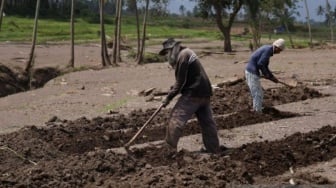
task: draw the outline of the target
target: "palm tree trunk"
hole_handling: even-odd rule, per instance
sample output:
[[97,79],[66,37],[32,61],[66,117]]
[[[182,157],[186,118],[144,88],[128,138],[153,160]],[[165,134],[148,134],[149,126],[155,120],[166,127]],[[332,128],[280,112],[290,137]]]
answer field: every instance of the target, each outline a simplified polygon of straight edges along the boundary
[[333,44],[334,40],[333,27],[333,16],[331,14],[329,1],[327,0],[326,1],[326,8],[328,16],[328,24],[330,28],[331,41]]
[[1,30],[2,23],[3,13],[5,2],[5,0],[3,0],[1,1],[0,12],[0,32]]
[[134,7],[136,19],[136,23],[137,37],[137,49],[136,62],[139,57],[140,51],[140,28],[139,15],[138,11],[137,4],[136,0],[133,0]]
[[104,66],[111,65],[111,62],[108,56],[106,42],[105,32],[104,23],[104,0],[100,0],[100,25],[101,43],[101,47],[102,65]]
[[103,66],[107,66],[107,65],[104,55],[104,43],[105,45],[104,37],[103,37],[105,33],[103,32],[104,30],[104,20],[103,13],[104,5],[104,1],[102,0],[99,1],[100,7],[100,29],[101,45],[101,52],[102,64]]
[[308,7],[307,0],[304,0],[305,6],[307,17],[306,16],[307,20],[307,24],[309,33],[309,37],[310,41],[309,43],[311,47],[313,46],[312,41],[311,27],[310,24],[310,16]]
[[74,12],[75,0],[72,0],[71,3],[71,22],[70,20],[71,28],[71,50],[70,55],[71,55],[69,63],[69,67],[75,68],[74,67]]
[[35,54],[34,54],[36,43],[37,29],[38,25],[38,21],[40,5],[40,0],[37,0],[36,7],[35,18],[34,23],[33,36],[32,41],[32,45],[28,62],[27,63],[25,70],[28,74],[29,88],[31,88],[32,72],[32,71],[34,64],[34,60]]
[[249,23],[249,24],[251,28],[253,45],[252,46],[252,51],[256,49],[260,46],[260,40],[261,36],[260,35],[261,19],[258,18],[262,17],[260,15],[260,1],[252,0],[246,1],[246,3],[248,8],[249,18],[250,16]]
[[113,39],[112,56],[112,63],[116,63],[118,58],[117,55],[117,44],[118,36],[117,38],[118,28],[118,19],[119,21],[118,15],[118,11],[119,5],[118,7],[119,1],[119,0],[116,1],[115,10],[115,23],[114,32]]
[[116,3],[115,21],[114,36],[112,52],[112,62],[117,65],[117,62],[121,62],[122,61],[121,59],[120,50],[121,42],[120,44],[121,38],[121,16],[122,2],[121,0],[117,0]]
[[122,1],[120,0],[118,0],[118,13],[117,11],[118,16],[117,29],[117,38],[116,45],[117,49],[116,50],[117,58],[118,62],[121,62],[122,61],[121,58],[120,50],[121,42],[120,43],[121,39],[121,17]]
[[149,4],[149,0],[146,0],[146,5],[144,17],[143,24],[142,36],[142,40],[140,50],[140,54],[138,59],[137,60],[137,64],[142,64],[143,62],[144,49],[146,37],[146,28],[147,20],[148,10]]

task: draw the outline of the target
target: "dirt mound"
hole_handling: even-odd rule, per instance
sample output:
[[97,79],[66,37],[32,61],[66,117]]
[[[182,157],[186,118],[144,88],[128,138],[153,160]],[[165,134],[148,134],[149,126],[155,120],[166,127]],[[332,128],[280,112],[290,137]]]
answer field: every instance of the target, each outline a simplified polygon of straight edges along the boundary
[[[57,117],[52,118],[44,127],[28,126],[18,131],[0,136],[0,175],[0,187],[23,187],[27,185],[33,187],[70,187],[101,186],[105,187],[118,185],[138,187],[151,186],[160,186],[164,187],[181,186],[200,187],[198,186],[223,187],[228,184],[253,184],[256,178],[273,176],[286,172],[290,166],[294,168],[309,165],[319,161],[324,161],[334,158],[336,154],[335,127],[327,126],[317,131],[304,134],[299,133],[278,141],[246,144],[239,148],[226,148],[222,146],[222,151],[220,155],[211,155],[183,150],[177,153],[172,152],[163,147],[151,146],[140,149],[134,149],[130,155],[122,155],[113,152],[110,148],[123,146],[137,131],[156,109],[143,110],[139,109],[127,114],[115,114],[110,117],[97,117],[91,120],[83,117],[74,121],[62,120]],[[299,116],[300,114],[278,111],[272,104],[281,104],[323,96],[320,92],[304,87],[290,88],[281,88],[265,91],[267,105],[263,114],[256,114],[250,111],[249,92],[244,81],[231,86],[215,89],[213,104],[214,108],[214,115],[218,125],[218,129],[225,129]],[[169,109],[164,109],[160,113],[146,129],[143,135],[137,139],[135,143],[145,143],[164,139],[165,125],[169,116]],[[184,131],[184,136],[200,133],[196,119],[191,119]],[[329,183],[328,180],[318,181],[312,180],[316,183]]]
[[12,69],[4,65],[0,64],[0,97],[2,97],[13,94],[26,91],[30,89],[34,89],[38,88],[43,87],[45,83],[61,74],[61,71],[56,68],[50,67],[39,68],[34,70],[33,71],[33,77],[31,83],[31,87],[29,83],[29,78],[27,72],[19,68]]
[[[305,166],[322,161],[328,161],[336,156],[336,127],[326,126],[317,131],[304,134],[298,133],[281,140],[271,142],[251,143],[234,149],[222,148],[221,155],[209,155],[182,150],[177,153],[171,153],[163,147],[147,147],[143,149],[136,149],[128,155],[122,155],[114,153],[109,150],[104,150],[97,148],[79,155],[66,155],[59,151],[55,153],[51,151],[52,146],[42,152],[41,148],[36,147],[36,152],[25,153],[24,157],[35,160],[37,165],[16,156],[9,150],[2,148],[1,157],[1,175],[0,180],[2,187],[20,187],[28,184],[33,187],[47,186],[52,187],[68,187],[101,186],[105,187],[118,185],[135,187],[158,186],[168,187],[175,186],[188,186],[192,187],[199,186],[224,187],[228,184],[255,184],[255,178],[269,177],[284,173],[290,168]],[[332,183],[325,179],[321,180],[315,177],[311,177],[310,183],[323,184]],[[288,178],[284,180],[277,180],[277,184],[288,182]],[[298,175],[296,183],[301,183]]]
[[[216,89],[213,97],[212,102],[213,109],[215,114],[218,113],[220,114],[229,113],[246,109],[252,109],[252,99],[250,95],[249,89],[247,85],[243,79],[239,80],[241,81],[235,83],[234,85],[226,86]],[[299,101],[326,96],[328,96],[306,86],[302,84],[292,88],[288,87],[281,87],[264,90],[264,102],[265,106],[272,106]]]

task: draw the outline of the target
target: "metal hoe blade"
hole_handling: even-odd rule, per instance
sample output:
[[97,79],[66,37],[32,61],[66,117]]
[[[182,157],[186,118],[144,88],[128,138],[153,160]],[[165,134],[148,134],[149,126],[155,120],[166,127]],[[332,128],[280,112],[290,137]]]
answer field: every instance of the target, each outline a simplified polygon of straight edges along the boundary
[[291,82],[286,82],[280,81],[278,82],[288,87],[292,88],[297,86],[297,81],[293,80],[289,81]]

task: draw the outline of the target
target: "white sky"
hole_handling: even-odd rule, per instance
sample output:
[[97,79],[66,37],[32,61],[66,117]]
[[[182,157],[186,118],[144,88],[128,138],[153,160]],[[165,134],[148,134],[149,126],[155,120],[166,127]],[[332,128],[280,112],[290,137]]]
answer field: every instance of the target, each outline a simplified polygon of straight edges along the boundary
[[188,0],[170,0],[168,4],[168,9],[169,9],[171,13],[175,13],[179,14],[179,12],[180,14],[179,9],[182,4],[186,9],[186,11],[192,11],[194,6],[195,6],[196,3],[195,2],[191,2]]
[[[170,0],[168,5],[168,9],[169,9],[171,13],[175,13],[179,14],[179,7],[182,5],[184,5],[187,11],[192,11],[194,6],[195,6],[195,2],[191,2],[188,0]],[[317,16],[317,9],[319,5],[322,5],[324,8],[326,4],[326,0],[307,0],[308,7],[309,9],[310,17],[316,21],[323,21],[325,17],[321,16]],[[300,0],[298,4],[301,8],[297,9],[300,13],[300,18],[297,19],[304,22],[306,15],[306,11],[304,5],[304,0]],[[336,0],[329,0],[330,5],[331,3],[332,10],[335,8],[336,4]]]
[[[318,16],[317,13],[317,9],[320,4],[323,7],[327,6],[326,5],[326,0],[307,0],[307,2],[309,10],[310,17],[316,21],[322,21],[326,18],[323,16]],[[299,5],[303,8],[299,9],[299,11],[301,16],[300,20],[305,20],[306,15],[307,17],[306,11],[304,6],[304,2],[305,1],[301,0],[300,1]],[[336,0],[329,0],[329,4],[331,5],[331,8],[333,11],[336,5]]]

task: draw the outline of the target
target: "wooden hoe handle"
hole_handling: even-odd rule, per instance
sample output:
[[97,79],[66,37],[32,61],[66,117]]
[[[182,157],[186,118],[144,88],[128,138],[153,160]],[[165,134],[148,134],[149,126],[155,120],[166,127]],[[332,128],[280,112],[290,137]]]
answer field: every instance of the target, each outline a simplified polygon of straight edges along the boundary
[[288,87],[292,88],[293,86],[290,85],[284,82],[279,80],[278,82]]
[[146,122],[138,131],[129,141],[130,142],[126,143],[124,147],[128,148],[134,141],[143,131],[144,129],[153,119],[160,111],[163,107],[163,104],[161,104],[158,108]]

